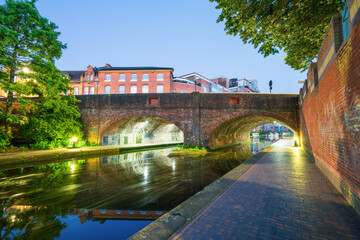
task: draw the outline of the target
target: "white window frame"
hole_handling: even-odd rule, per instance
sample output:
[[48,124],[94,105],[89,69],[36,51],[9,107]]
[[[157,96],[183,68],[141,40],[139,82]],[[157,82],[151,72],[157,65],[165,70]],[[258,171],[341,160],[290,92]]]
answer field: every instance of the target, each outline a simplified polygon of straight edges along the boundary
[[93,74],[90,75],[90,80],[93,80]]
[[[143,85],[142,88],[142,93],[149,93],[149,86],[147,85]],[[145,86],[146,90],[144,88]],[[144,92],[144,90],[145,90],[145,91]]]
[[84,91],[83,95],[88,95],[89,93],[89,88],[88,87],[84,87]]
[[[121,85],[123,86],[119,86],[119,94],[125,94],[125,86]],[[123,91],[120,90],[123,89]]]
[[208,91],[207,86],[204,86],[203,91],[205,93],[209,92]]
[[131,74],[131,81],[137,81],[137,74]]
[[[105,86],[104,90],[104,94],[111,94],[111,86]],[[107,92],[107,90],[108,90],[108,91]]]
[[[131,93],[137,93],[137,85],[132,85],[131,88]],[[134,90],[135,88],[135,92]]]
[[78,87],[74,87],[74,95],[79,95],[79,88]]
[[[157,76],[157,81],[164,81],[164,74],[162,73],[158,73]],[[160,78],[158,77],[163,76]]]
[[[164,86],[162,85],[157,85],[157,93],[164,93]],[[159,91],[159,89],[161,86],[161,91]]]
[[[120,74],[119,77],[119,81],[125,81],[126,79],[126,75],[124,74]],[[123,77],[123,78],[122,79],[122,77]]]
[[105,74],[105,81],[111,81],[111,74]]
[[[143,74],[143,78],[142,81],[149,81],[149,74]],[[144,76],[147,75],[147,79],[144,79]]]
[[95,87],[90,87],[90,91],[89,94],[92,95],[94,94]]

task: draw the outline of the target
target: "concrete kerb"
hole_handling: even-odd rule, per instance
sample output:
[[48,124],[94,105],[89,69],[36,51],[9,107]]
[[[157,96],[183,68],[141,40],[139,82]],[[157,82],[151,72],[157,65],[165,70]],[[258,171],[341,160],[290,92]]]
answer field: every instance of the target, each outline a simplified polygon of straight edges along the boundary
[[173,209],[131,237],[132,240],[141,239],[167,239],[175,237],[185,227],[189,224],[205,209],[223,193],[234,183],[259,160],[273,148],[272,145],[241,164],[231,171],[209,185],[202,190]]

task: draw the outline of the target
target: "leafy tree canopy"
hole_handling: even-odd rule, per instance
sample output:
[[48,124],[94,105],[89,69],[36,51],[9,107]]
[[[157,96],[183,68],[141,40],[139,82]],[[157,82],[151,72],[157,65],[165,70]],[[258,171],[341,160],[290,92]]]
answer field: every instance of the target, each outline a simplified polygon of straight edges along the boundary
[[307,70],[311,62],[317,55],[326,32],[332,16],[341,12],[342,0],[243,0],[210,0],[210,2],[218,2],[217,8],[222,10],[217,22],[224,21],[227,34],[235,36],[239,35],[243,42],[252,44],[262,54],[266,57],[271,54],[275,54],[282,50],[286,53],[285,63],[297,70]]
[[[49,142],[58,140],[66,137],[70,134],[80,132],[79,115],[75,104],[76,100],[74,96],[65,94],[70,90],[70,80],[55,67],[54,61],[60,58],[62,51],[67,46],[57,39],[61,33],[57,31],[56,25],[40,15],[35,5],[36,0],[6,0],[5,4],[0,6],[0,64],[4,68],[0,75],[0,88],[6,91],[6,100],[0,109],[0,129],[5,139],[11,137],[11,126],[18,127],[22,124],[28,131],[26,136],[28,140],[39,141],[45,139]],[[36,102],[28,96],[38,97]],[[0,141],[0,149],[5,144]],[[53,133],[58,130],[58,134]]]

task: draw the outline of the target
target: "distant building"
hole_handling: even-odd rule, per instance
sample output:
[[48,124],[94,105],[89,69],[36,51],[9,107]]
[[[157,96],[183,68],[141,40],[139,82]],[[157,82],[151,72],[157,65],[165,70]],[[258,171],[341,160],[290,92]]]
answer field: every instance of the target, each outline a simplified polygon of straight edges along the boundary
[[230,90],[223,86],[195,72],[188,74],[184,75],[174,78],[173,83],[173,92],[180,93],[202,92],[201,93],[215,92],[219,93],[224,92],[230,92]]
[[254,80],[241,79],[235,78],[233,78],[229,80],[229,88],[231,92],[244,92],[255,93],[259,93],[260,91],[259,89],[257,80],[253,79]]
[[86,71],[64,71],[62,72],[69,75],[74,95],[101,94],[116,94],[139,93],[160,93],[171,92],[173,80],[173,68],[157,67],[113,67],[109,64],[106,64],[106,66],[97,68],[97,67],[88,66]]
[[290,132],[291,130],[285,126],[281,125],[277,123],[267,123],[269,124],[264,124],[260,126],[259,126],[252,131],[255,132],[261,132],[259,131],[268,132],[281,133],[286,132]]

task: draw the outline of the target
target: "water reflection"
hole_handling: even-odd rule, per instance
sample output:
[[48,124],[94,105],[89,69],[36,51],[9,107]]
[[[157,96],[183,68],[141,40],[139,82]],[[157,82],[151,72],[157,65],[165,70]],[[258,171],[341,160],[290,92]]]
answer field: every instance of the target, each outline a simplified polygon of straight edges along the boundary
[[[91,233],[90,238],[103,237],[105,227],[94,226],[93,222],[106,223],[114,227],[106,230],[108,234],[122,238],[127,238],[150,222],[142,220],[156,219],[234,168],[253,155],[252,151],[258,151],[272,142],[265,143],[258,142],[253,145],[247,144],[211,153],[205,156],[195,158],[187,157],[167,157],[173,148],[130,153],[119,155],[49,164],[2,171],[0,200],[2,215],[1,220],[1,239],[11,239],[17,237],[21,239],[40,239],[69,238],[81,232]],[[119,226],[123,227],[124,231],[119,236]],[[131,219],[136,219],[139,221],[127,221]]]

